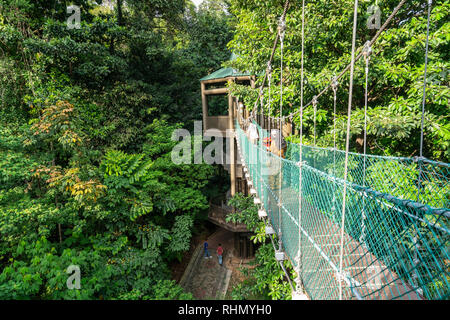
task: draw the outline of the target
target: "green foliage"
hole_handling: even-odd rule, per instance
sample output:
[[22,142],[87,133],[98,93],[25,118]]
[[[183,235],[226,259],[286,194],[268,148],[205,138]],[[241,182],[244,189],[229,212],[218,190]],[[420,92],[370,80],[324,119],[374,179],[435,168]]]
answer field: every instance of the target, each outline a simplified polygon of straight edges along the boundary
[[240,209],[235,212],[227,215],[226,220],[228,222],[238,223],[242,223],[246,225],[248,229],[253,231],[255,233],[251,236],[251,240],[255,243],[264,243],[266,240],[265,230],[265,226],[264,222],[259,219],[257,212],[257,207],[254,205],[252,197],[245,197],[243,194],[239,193],[229,200],[229,205]]
[[[418,155],[421,118],[427,12],[425,2],[413,0],[406,3],[387,27],[373,47],[369,68],[367,134],[368,151],[373,154],[403,156]],[[305,22],[304,59],[305,85],[304,103],[311,101],[350,61],[352,32],[353,0],[343,0],[336,2],[323,1],[306,2]],[[449,24],[446,18],[449,13],[450,5],[447,0],[433,1],[431,18],[426,107],[424,130],[425,137],[424,156],[448,162],[450,153],[448,139],[449,135],[448,38]],[[279,18],[283,10],[283,1],[252,1],[232,0],[230,10],[236,17],[236,32],[228,47],[238,55],[237,59],[229,64],[239,70],[245,70],[258,74],[264,71],[271,52]],[[284,43],[284,63],[283,110],[285,115],[300,108],[302,2],[291,2],[286,17],[286,35]],[[337,93],[337,121],[336,132],[333,131],[333,93],[331,89],[319,98],[317,109],[317,145],[327,147],[333,146],[333,138],[336,133],[338,147],[342,149],[345,145],[349,78],[347,73],[340,81]],[[352,111],[351,149],[362,153],[361,141],[364,134],[364,106],[365,64],[362,58],[355,66]],[[360,2],[358,8],[358,18],[356,43],[359,53],[365,42],[373,37],[376,31],[367,28],[367,8],[374,3]],[[280,106],[280,50],[279,45],[274,56],[271,95],[273,106]],[[312,141],[314,133],[313,106],[304,109],[303,124],[304,142]],[[234,84],[231,89],[249,108],[253,107],[258,89],[249,89]],[[379,3],[383,23],[399,1],[384,1]],[[268,101],[268,88],[264,88],[264,102]],[[301,123],[298,114],[293,120],[297,126]],[[271,109],[272,115],[279,113],[279,107]],[[265,112],[269,112],[267,105]]]
[[154,293],[153,300],[193,300],[193,297],[191,293],[187,293],[178,285],[172,280],[166,280],[162,281],[158,281],[156,285],[153,287]]
[[[10,260],[10,265],[6,267],[0,275],[0,298],[5,299],[31,299],[39,296],[43,299],[93,299],[98,291],[102,283],[110,274],[110,270],[101,268],[102,259],[97,252],[89,250],[81,251],[74,249],[66,249],[59,253],[45,238],[41,238],[31,245],[22,240],[13,252],[13,256]],[[81,290],[67,290],[66,282],[68,277],[65,271],[69,265],[79,265],[83,272],[83,276],[81,280]]]
[[[239,57],[231,64],[238,69],[259,74],[265,69],[282,6],[281,1],[205,0],[197,11],[189,0],[116,1],[114,10],[107,10],[88,0],[70,1],[82,8],[81,29],[67,29],[66,1],[0,0],[0,299],[192,299],[170,277],[169,264],[189,248],[193,227],[208,207],[208,198],[216,192],[211,183],[215,170],[209,165],[174,165],[169,154],[176,142],[170,140],[173,130],[183,127],[190,128],[201,112],[200,78],[220,68],[233,51]],[[371,60],[368,144],[373,153],[417,155],[425,25],[424,11],[420,1],[410,1],[379,40]],[[351,0],[342,0],[337,4],[322,0],[308,3],[305,45],[307,85],[305,96],[307,101],[348,63],[351,34]],[[450,130],[448,119],[448,1],[437,1],[433,6],[427,103],[425,118],[425,156],[449,160]],[[251,200],[238,195],[231,202],[239,209],[228,221],[245,222],[254,232],[253,241],[262,245],[256,256],[256,268],[249,273],[250,281],[237,288],[235,297],[259,296],[275,299],[288,299],[290,294],[266,237]],[[285,60],[285,112],[299,107],[300,3],[293,2],[288,12]],[[358,149],[356,139],[363,134],[363,64],[357,64],[355,72],[355,90],[351,147]],[[319,101],[317,116],[318,144],[324,146],[333,142],[331,100],[329,95]],[[343,146],[347,92],[341,87],[338,93],[337,145]],[[65,269],[72,264],[79,265],[82,271],[81,290],[67,290]],[[233,84],[230,89],[249,106],[253,105],[257,91]],[[306,141],[312,141],[313,111],[308,107],[304,113]],[[279,105],[279,69],[275,68],[272,90],[273,103]],[[374,34],[364,28],[362,13],[358,31],[358,47]],[[384,14],[391,12],[397,1],[386,1],[381,4]],[[367,181],[386,179],[376,171],[368,173]],[[440,187],[430,178],[424,185],[434,189]],[[280,55],[277,50],[274,66],[279,65]],[[362,3],[360,9],[364,11],[370,3]],[[413,192],[416,186],[403,186]]]
[[[176,143],[171,140],[172,132],[178,128],[191,126],[201,110],[200,86],[197,79],[218,68],[230,55],[225,46],[232,36],[226,13],[206,8],[196,11],[185,0],[162,1],[125,1],[117,1],[112,11],[99,7],[95,2],[82,0],[69,2],[82,7],[81,29],[68,29],[65,1],[0,0],[0,299],[191,299],[192,295],[186,293],[171,280],[169,264],[189,249],[194,225],[208,207],[207,187],[216,170],[208,165],[176,165],[171,162],[170,152]],[[81,290],[67,290],[67,266],[74,264],[81,268]]]
[[193,221],[192,217],[188,215],[178,216],[175,218],[175,222],[173,226],[171,231],[171,235],[170,250],[175,253],[188,251],[189,249],[191,232],[190,231],[193,226]]
[[[231,222],[244,223],[247,225],[248,229],[253,231],[252,241],[261,244],[255,254],[255,260],[251,262],[254,267],[242,270],[248,279],[234,288],[231,295],[233,299],[248,299],[254,296],[267,298],[275,300],[291,300],[291,289],[288,282],[285,278],[285,273],[275,258],[275,252],[272,245],[269,240],[271,236],[266,236],[265,231],[265,223],[258,219],[257,208],[253,203],[253,198],[244,196],[238,193],[228,203],[236,208],[236,213],[229,214],[226,219]],[[288,260],[283,262],[284,266],[289,273],[291,279],[295,279],[295,273],[292,266]],[[274,235],[274,241],[277,241]]]

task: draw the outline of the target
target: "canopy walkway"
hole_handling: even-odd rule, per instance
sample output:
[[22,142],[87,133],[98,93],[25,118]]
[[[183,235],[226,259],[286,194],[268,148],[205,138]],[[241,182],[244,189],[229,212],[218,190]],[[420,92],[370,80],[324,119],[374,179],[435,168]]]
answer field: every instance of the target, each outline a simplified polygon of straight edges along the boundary
[[[340,282],[344,282],[341,299],[426,299],[447,298],[450,292],[449,225],[450,219],[448,179],[450,175],[450,168],[448,164],[424,160],[351,154],[347,182],[343,178],[344,152],[340,150],[303,146],[303,163],[299,163],[299,145],[289,143],[286,158],[281,158],[266,150],[261,142],[269,133],[258,126],[260,140],[257,144],[252,144],[240,124],[236,122],[236,137],[240,156],[257,199],[267,215],[269,225],[273,227],[282,243],[281,248],[298,272],[304,289],[311,299],[339,299]],[[343,184],[347,184],[344,230],[341,229],[343,190]],[[419,193],[417,186],[420,165],[424,192]],[[303,178],[301,188],[299,184],[300,169]],[[340,253],[340,240],[343,240],[343,249]],[[340,258],[343,262],[342,272],[339,267]],[[364,159],[367,163],[363,172]],[[362,184],[365,173],[365,186]]]
[[[421,130],[419,156],[412,158],[374,156],[366,154],[366,145],[369,68],[372,47],[406,1],[401,0],[371,40],[362,47],[356,48],[358,0],[354,0],[354,8],[351,62],[339,73],[308,103],[304,103],[304,54],[305,0],[302,3],[300,106],[290,113],[283,112],[283,55],[286,26],[285,18],[290,3],[286,0],[271,54],[254,106],[244,106],[239,102],[239,111],[230,107],[228,119],[235,136],[240,160],[260,217],[266,223],[266,234],[270,234],[276,257],[287,274],[283,261],[289,260],[297,272],[296,287],[290,282],[296,298],[325,299],[399,299],[405,300],[448,299],[450,295],[450,184],[450,164],[428,160],[423,156],[424,120],[426,96],[429,32],[432,1],[427,1],[427,33],[425,47],[423,94],[421,109]],[[365,62],[364,147],[364,154],[351,153],[349,148],[355,63],[363,57]],[[332,90],[334,100],[334,148],[316,148],[316,117],[318,98]],[[280,157],[269,151],[263,143],[273,124],[283,133],[287,119],[292,124],[294,118],[299,132],[300,144],[288,143],[285,155]],[[347,123],[345,152],[336,149],[336,102],[339,83],[349,71]],[[280,45],[279,110],[273,105],[271,95],[272,63],[278,44]],[[314,135],[314,146],[303,145],[303,109],[313,107]],[[258,134],[246,135],[250,125],[255,126]],[[281,147],[282,134],[278,134],[277,139]],[[232,163],[231,177],[235,176]],[[229,101],[234,100],[229,92]]]
[[[448,299],[450,295],[450,184],[450,164],[428,160],[423,156],[424,120],[426,96],[429,32],[432,1],[427,2],[427,30],[425,50],[420,147],[419,156],[414,158],[384,157],[366,154],[366,144],[369,65],[372,47],[406,1],[401,0],[371,40],[366,42],[364,47],[356,48],[358,0],[354,0],[353,33],[350,63],[336,76],[308,103],[304,103],[304,48],[305,0],[302,1],[300,107],[288,114],[283,111],[283,55],[286,26],[285,20],[290,0],[286,0],[271,54],[254,106],[240,106],[236,113],[234,126],[238,152],[255,204],[259,205],[258,216],[263,219],[275,250],[275,256],[287,275],[283,261],[289,260],[297,272],[296,287],[288,279],[294,292],[293,298],[328,299],[400,299],[405,300]],[[334,130],[334,148],[316,148],[316,115],[318,99],[331,88],[334,95],[334,128],[336,124],[336,93],[341,79],[348,71],[349,75],[346,145],[345,151],[336,150],[336,130]],[[364,154],[351,153],[349,148],[355,63],[363,57],[365,62]],[[285,121],[300,120],[299,130],[300,144],[288,143],[285,155],[278,156],[268,150],[263,141],[268,136],[273,122],[283,133]],[[278,43],[280,43],[279,110],[273,105],[271,96],[272,62]],[[303,111],[310,106],[314,109],[314,146],[304,146],[303,141]],[[255,126],[259,134],[246,134],[250,125]],[[282,134],[278,133],[278,145],[282,146]],[[264,94],[266,80],[268,80],[268,95]],[[266,127],[264,117],[269,120]]]

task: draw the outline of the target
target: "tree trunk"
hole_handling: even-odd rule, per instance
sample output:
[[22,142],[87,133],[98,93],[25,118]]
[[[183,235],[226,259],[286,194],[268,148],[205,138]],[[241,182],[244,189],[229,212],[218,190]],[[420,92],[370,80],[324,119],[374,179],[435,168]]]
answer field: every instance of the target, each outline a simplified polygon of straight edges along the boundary
[[123,25],[123,14],[122,10],[123,0],[117,0],[117,13],[118,25],[121,26]]
[[58,223],[59,238],[60,245],[62,242],[62,235],[61,224]]

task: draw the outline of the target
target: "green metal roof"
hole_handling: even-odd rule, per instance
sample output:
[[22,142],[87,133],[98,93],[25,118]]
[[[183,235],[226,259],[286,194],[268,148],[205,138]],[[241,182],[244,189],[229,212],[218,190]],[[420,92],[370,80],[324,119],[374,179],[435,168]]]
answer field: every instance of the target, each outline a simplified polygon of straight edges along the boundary
[[246,73],[242,73],[230,67],[226,68],[223,68],[216,71],[200,79],[200,81],[210,80],[223,78],[230,77],[246,76],[250,76],[252,74]]
[[[200,79],[200,81],[211,80],[224,78],[229,77],[249,76],[252,74],[248,73],[243,73],[234,69],[230,67],[226,68],[223,68],[216,71]],[[233,52],[232,52],[229,59],[230,61],[234,61],[237,57],[237,55]]]

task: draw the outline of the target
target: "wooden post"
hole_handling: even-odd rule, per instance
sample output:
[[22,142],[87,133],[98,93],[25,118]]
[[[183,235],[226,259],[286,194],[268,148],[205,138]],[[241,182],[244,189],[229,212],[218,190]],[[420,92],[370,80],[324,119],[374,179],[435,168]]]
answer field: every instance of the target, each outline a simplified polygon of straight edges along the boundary
[[239,255],[239,239],[238,234],[237,232],[233,232],[234,244],[234,248],[236,255],[240,256]]
[[208,129],[207,126],[208,108],[208,102],[207,97],[205,93],[205,83],[203,82],[201,82],[201,88],[202,104],[203,122],[203,129],[204,131]]
[[241,236],[243,240],[243,258],[248,258],[248,246],[247,248],[248,242],[248,238],[244,235],[246,234],[241,234],[244,236]]
[[[251,76],[250,79],[250,84],[252,89],[255,89],[256,88],[256,84],[255,80],[256,80],[255,76]],[[255,119],[257,122],[258,117],[257,116],[257,114]],[[250,116],[250,112],[248,112],[248,117]],[[255,107],[258,108],[258,106]]]
[[[231,94],[232,93],[228,93],[229,115],[229,129],[231,129],[233,133],[233,136],[229,137],[230,139],[230,164],[231,186],[231,194],[232,198],[235,195],[236,191],[236,161],[235,144],[234,129],[233,104],[234,100]],[[233,80],[229,80],[230,83]]]

